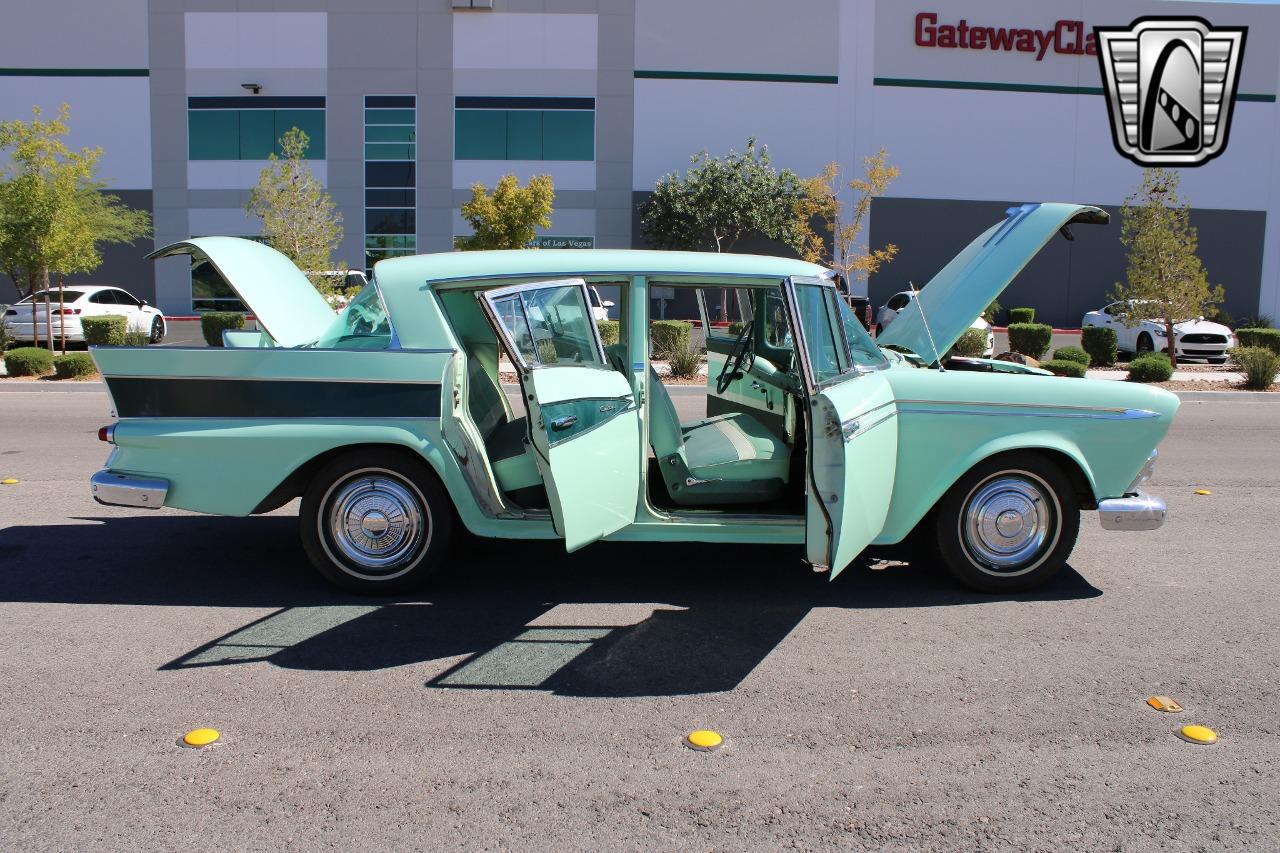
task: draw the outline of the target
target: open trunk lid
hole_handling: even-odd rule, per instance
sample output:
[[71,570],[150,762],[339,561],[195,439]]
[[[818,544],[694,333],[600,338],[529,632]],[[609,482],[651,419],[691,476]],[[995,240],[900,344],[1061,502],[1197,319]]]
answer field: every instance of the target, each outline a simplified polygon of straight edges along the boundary
[[185,254],[210,263],[255,316],[261,326],[280,347],[294,347],[317,340],[335,319],[335,312],[302,272],[283,253],[256,241],[233,237],[199,237],[176,242],[151,253],[148,257],[154,259]]
[[972,323],[1055,234],[1071,223],[1106,224],[1110,216],[1098,207],[1062,203],[1023,204],[1008,210],[1006,218],[978,236],[927,283],[877,339],[878,344],[906,347],[930,363],[946,353]]

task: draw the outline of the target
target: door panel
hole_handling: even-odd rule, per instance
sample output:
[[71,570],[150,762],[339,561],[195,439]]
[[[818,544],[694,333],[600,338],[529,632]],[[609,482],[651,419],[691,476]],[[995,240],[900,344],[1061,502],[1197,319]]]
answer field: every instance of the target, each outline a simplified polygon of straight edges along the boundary
[[571,552],[633,523],[641,486],[642,452],[638,411],[629,379],[608,366],[590,307],[585,281],[572,279],[503,288],[480,294],[481,301],[518,373],[529,412],[529,436],[547,492],[554,526]]
[[829,568],[833,579],[881,532],[886,519],[896,471],[898,433],[895,397],[881,367],[882,356],[855,318],[842,312],[842,303],[829,280],[789,279],[785,286],[792,331],[805,379],[808,405],[808,485],[806,513],[806,555],[811,565]]

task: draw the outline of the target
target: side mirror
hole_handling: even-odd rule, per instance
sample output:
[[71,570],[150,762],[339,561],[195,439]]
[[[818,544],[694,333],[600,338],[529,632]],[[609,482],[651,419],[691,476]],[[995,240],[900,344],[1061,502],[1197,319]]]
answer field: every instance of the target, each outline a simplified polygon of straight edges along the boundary
[[615,306],[615,302],[610,300],[602,300],[601,305],[605,308],[611,308]]
[[143,299],[139,301],[141,306],[146,306],[149,304],[147,300]]

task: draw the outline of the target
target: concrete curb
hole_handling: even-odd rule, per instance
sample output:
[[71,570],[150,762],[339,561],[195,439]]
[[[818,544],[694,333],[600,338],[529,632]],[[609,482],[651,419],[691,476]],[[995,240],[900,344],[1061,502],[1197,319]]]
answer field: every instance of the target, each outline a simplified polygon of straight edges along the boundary
[[105,384],[101,381],[81,381],[73,380],[43,381],[10,381],[0,382],[0,393],[67,393],[105,391]]

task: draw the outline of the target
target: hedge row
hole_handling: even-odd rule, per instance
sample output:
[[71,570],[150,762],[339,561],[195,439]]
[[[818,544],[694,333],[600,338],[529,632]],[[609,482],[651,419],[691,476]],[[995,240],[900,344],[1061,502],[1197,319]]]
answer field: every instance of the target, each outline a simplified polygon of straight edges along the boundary
[[52,364],[57,379],[68,379],[96,375],[96,366],[90,354],[86,352],[72,352],[52,358]]
[[50,374],[53,370],[53,356],[50,351],[40,347],[19,347],[4,353],[5,364],[8,374],[12,376],[42,376]]
[[1009,308],[1009,324],[1027,324],[1034,323],[1035,309],[1027,307]]
[[1260,347],[1268,349],[1275,353],[1280,354],[1280,329],[1260,328],[1243,328],[1235,331],[1240,347]]
[[207,312],[201,315],[201,328],[202,334],[207,344],[212,347],[223,347],[223,338],[222,334],[224,330],[236,330],[243,329],[245,325],[245,315],[237,312]]
[[126,344],[127,318],[123,316],[106,315],[83,317],[81,323],[86,344],[104,346],[122,346]]

